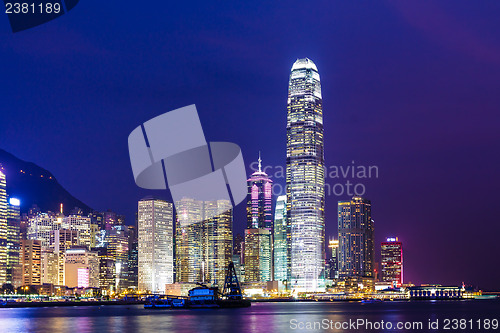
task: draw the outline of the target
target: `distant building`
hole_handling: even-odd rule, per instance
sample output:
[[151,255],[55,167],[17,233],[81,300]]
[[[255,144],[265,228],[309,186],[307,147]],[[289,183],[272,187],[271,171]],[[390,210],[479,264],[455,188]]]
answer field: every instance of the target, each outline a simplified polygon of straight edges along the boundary
[[402,286],[403,282],[403,253],[402,242],[399,241],[397,237],[395,238],[387,238],[385,242],[382,242],[381,247],[381,263],[382,267],[381,271],[382,275],[382,281],[392,283],[393,287],[398,288]]
[[329,245],[328,246],[330,251],[330,255],[327,261],[329,269],[329,278],[333,280],[337,280],[339,277],[338,267],[339,245],[339,240],[338,240],[333,239],[329,241]]
[[281,281],[290,281],[290,228],[287,218],[286,205],[286,195],[282,195],[277,198],[275,209],[274,224],[274,280]]
[[61,228],[66,229],[72,230],[76,230],[78,234],[78,242],[80,246],[86,246],[89,250],[92,245],[92,241],[91,237],[92,233],[91,226],[91,217],[79,215],[70,215],[63,218]]
[[245,282],[266,282],[272,280],[271,273],[272,263],[271,250],[271,236],[270,231],[266,228],[254,228],[245,230]]
[[262,228],[266,228],[271,231],[272,225],[272,181],[266,173],[262,171],[261,166],[262,161],[259,154],[258,165],[258,171],[254,172],[247,181],[248,186],[247,203],[247,228],[251,229]]
[[138,248],[137,227],[135,226],[128,226],[128,234],[129,232],[128,238],[129,242],[128,263],[128,269],[127,284],[128,288],[132,288],[137,289],[138,285]]
[[64,266],[64,285],[70,288],[99,288],[99,261],[97,252],[91,251],[84,247],[78,248],[67,249],[65,253]]
[[41,257],[42,241],[38,240],[34,240],[21,240],[21,256],[20,261],[22,272],[22,285],[41,285],[42,280],[41,261]]
[[338,221],[339,243],[339,258],[338,263],[339,267],[339,278],[343,279],[356,277],[369,278],[374,278],[374,225],[371,214],[371,202],[361,197],[355,196],[349,201],[338,201]]
[[93,251],[97,252],[98,256],[99,264],[99,287],[103,292],[103,294],[108,294],[116,290],[116,273],[115,260],[113,256],[109,250],[105,247],[92,248]]
[[11,284],[16,287],[20,286],[22,282],[21,279],[20,256],[20,242],[21,238],[20,229],[20,201],[15,198],[10,198],[8,205],[7,228],[7,260],[6,279],[6,283]]
[[115,266],[115,290],[127,289],[128,268],[128,256],[129,250],[128,231],[125,226],[121,225],[112,226],[110,230],[106,230],[106,243],[108,252],[113,258]]
[[40,240],[42,246],[47,247],[50,245],[50,236],[52,231],[57,230],[61,228],[62,218],[51,212],[46,213],[36,212],[35,214],[28,217],[27,226],[27,239]]
[[[227,266],[232,259],[233,251],[233,238],[232,227],[233,219],[231,203],[227,200],[207,201],[203,202],[188,198],[184,198],[176,202],[177,219],[176,230],[176,262],[177,282],[201,282],[213,284],[222,287],[224,282]],[[220,211],[224,212],[216,215]],[[206,216],[215,216],[210,218]]]
[[58,285],[62,284],[59,279],[59,255],[52,248],[42,247],[41,254],[41,273],[42,277],[41,280],[42,284],[49,284]]
[[1,285],[7,282],[7,262],[8,252],[7,248],[8,228],[7,217],[8,219],[8,207],[6,187],[6,177],[2,170],[0,165],[0,285]]
[[144,198],[138,202],[138,289],[143,291],[148,290],[157,293],[164,293],[166,284],[170,284],[174,282],[173,244],[173,204],[163,200],[148,198]]

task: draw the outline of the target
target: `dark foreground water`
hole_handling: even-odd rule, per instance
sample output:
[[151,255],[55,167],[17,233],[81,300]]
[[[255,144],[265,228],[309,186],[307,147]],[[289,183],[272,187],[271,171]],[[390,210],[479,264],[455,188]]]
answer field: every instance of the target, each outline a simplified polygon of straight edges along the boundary
[[[254,303],[251,308],[210,310],[206,309],[188,310],[146,310],[141,306],[62,307],[44,308],[0,309],[0,332],[73,332],[77,333],[96,332],[251,332],[257,333],[274,332],[324,331],[331,332],[492,332],[500,332],[498,325],[500,318],[500,301],[492,300],[477,301],[407,302],[388,302],[368,304],[356,303],[338,303],[308,302],[286,303]],[[433,323],[435,329],[429,329],[429,322]]]

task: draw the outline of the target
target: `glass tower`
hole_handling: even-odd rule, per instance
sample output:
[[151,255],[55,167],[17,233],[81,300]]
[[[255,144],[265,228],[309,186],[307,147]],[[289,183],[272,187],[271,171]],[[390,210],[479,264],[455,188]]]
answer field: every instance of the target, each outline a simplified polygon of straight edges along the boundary
[[282,195],[277,198],[276,202],[274,220],[274,279],[278,281],[289,281],[290,275],[290,227],[287,222],[286,213],[286,195]]
[[324,207],[325,199],[324,188],[325,182],[324,167],[322,100],[320,78],[316,65],[309,59],[305,58],[296,61],[292,66],[289,83],[287,110],[287,156],[286,165],[287,215],[291,228],[291,283],[293,288],[301,290],[315,290],[324,284],[322,279],[324,268]]
[[146,198],[139,201],[138,206],[138,289],[143,291],[147,290],[157,293],[165,293],[165,285],[173,283],[173,204],[163,200],[150,198]]
[[[199,201],[189,198],[184,198],[176,202],[177,221],[176,228],[176,278],[178,282],[198,282],[209,283],[223,287],[227,267],[232,258],[233,250],[233,238],[232,227],[233,219],[231,203],[227,200]],[[214,215],[222,210],[222,214]],[[214,216],[209,218],[206,216]]]
[[385,242],[382,242],[381,247],[381,253],[382,277],[382,281],[387,282],[391,282],[395,288],[401,287],[403,283],[403,254],[402,243],[397,238],[387,238]]
[[7,282],[7,264],[8,252],[7,248],[8,226],[7,219],[8,221],[8,208],[6,188],[6,177],[0,165],[0,285],[1,285]]
[[247,228],[266,228],[271,230],[272,226],[272,181],[265,172],[261,171],[261,163],[262,161],[259,154],[258,165],[258,171],[254,172],[247,181],[248,186],[247,217]]
[[374,278],[374,225],[371,216],[371,202],[361,197],[355,196],[349,201],[338,201],[338,208],[339,253],[338,266],[340,279],[355,278]]

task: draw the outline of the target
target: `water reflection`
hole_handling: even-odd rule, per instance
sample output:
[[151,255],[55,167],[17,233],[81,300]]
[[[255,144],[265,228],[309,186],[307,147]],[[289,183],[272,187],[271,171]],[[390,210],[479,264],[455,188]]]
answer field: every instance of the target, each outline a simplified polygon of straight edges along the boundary
[[[240,309],[146,310],[141,306],[64,307],[52,308],[0,309],[0,331],[5,332],[48,332],[55,333],[76,332],[80,333],[95,332],[157,332],[161,331],[177,333],[236,332],[251,333],[291,331],[293,323],[322,323],[325,329],[324,323],[340,323],[361,319],[373,322],[380,321],[395,323],[399,322],[420,321],[424,326],[420,332],[426,332],[428,320],[451,318],[464,318],[473,319],[482,318],[497,319],[500,312],[500,301],[474,301],[464,302],[454,301],[433,303],[423,301],[421,302],[387,302],[370,304],[335,302],[255,303],[249,308]],[[375,331],[359,328],[355,332],[372,332]],[[311,331],[305,328],[292,331]],[[389,330],[378,330],[382,332]]]

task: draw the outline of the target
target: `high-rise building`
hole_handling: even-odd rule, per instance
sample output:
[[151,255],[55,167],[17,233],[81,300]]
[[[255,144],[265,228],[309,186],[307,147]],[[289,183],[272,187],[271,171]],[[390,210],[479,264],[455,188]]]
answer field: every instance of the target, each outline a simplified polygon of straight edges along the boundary
[[138,283],[138,249],[137,226],[128,226],[128,234],[129,232],[128,238],[129,242],[128,263],[128,269],[127,284],[128,288],[137,289]]
[[86,288],[90,287],[95,288],[99,288],[99,260],[97,252],[88,250],[86,246],[70,248],[66,250],[64,258],[64,285],[70,288]]
[[262,171],[261,166],[262,161],[259,153],[258,166],[258,171],[254,172],[247,181],[248,186],[247,217],[247,228],[266,228],[271,230],[272,226],[272,181],[266,173]]
[[32,240],[21,240],[21,257],[20,257],[22,272],[22,285],[26,286],[29,285],[41,285],[42,278],[41,263],[41,257],[42,241],[36,240],[30,239]]
[[43,284],[48,284],[59,285],[59,255],[52,248],[42,247],[41,254],[41,277],[42,275],[41,282]]
[[[205,281],[209,282],[222,288],[224,285],[227,268],[232,259],[233,245],[233,231],[232,233],[233,217],[232,206],[231,201],[223,200],[205,202],[204,207],[205,216],[214,216],[205,220],[204,231],[206,234],[206,241],[204,241],[205,260]],[[223,213],[216,215],[217,213],[222,211]]]
[[166,284],[174,283],[173,256],[173,204],[163,200],[148,198],[144,198],[138,202],[138,290],[147,290],[158,293],[164,293]]
[[[230,202],[226,200],[210,201],[201,202],[187,197],[176,202],[177,219],[176,230],[176,281],[181,282],[202,282],[222,286],[224,282],[226,269],[232,258],[233,251],[232,216],[232,207]],[[215,216],[214,212],[224,212]]]
[[337,280],[339,278],[338,267],[339,245],[339,240],[331,239],[328,246],[330,253],[329,252],[330,255],[327,261],[328,267],[329,268],[328,277],[333,280]]
[[274,280],[290,282],[290,226],[287,219],[286,204],[286,195],[282,195],[277,198],[275,207],[274,224]]
[[20,286],[22,282],[21,280],[20,257],[20,242],[21,238],[20,231],[20,201],[15,198],[9,198],[7,222],[7,258],[6,279],[6,283],[11,284],[16,287]]
[[271,252],[271,238],[270,231],[266,228],[253,228],[245,230],[245,282],[264,282],[271,281],[272,277],[271,276],[272,261]]
[[381,246],[382,282],[389,282],[393,284],[393,287],[398,288],[402,286],[403,282],[403,253],[402,242],[399,241],[397,237],[395,238],[387,238],[385,242],[382,242]]
[[324,216],[325,194],[324,154],[322,101],[320,77],[316,65],[309,59],[305,58],[296,60],[292,67],[289,82],[287,112],[287,151],[286,170],[287,214],[291,228],[291,283],[296,290],[314,290],[324,286],[323,274],[324,270]]
[[61,227],[62,218],[55,215],[54,213],[50,212],[46,213],[36,212],[32,215],[30,214],[28,218],[27,229],[27,239],[40,240],[42,246],[47,247],[50,245],[50,236],[52,231],[60,229]]
[[202,201],[195,200],[191,198],[184,198],[176,202],[176,282],[204,282],[205,255],[204,244],[207,235],[204,231],[204,205]]
[[338,201],[338,221],[339,243],[339,254],[338,265],[340,279],[353,278],[374,278],[374,225],[371,214],[371,201],[355,195],[350,201]]
[[129,249],[128,236],[128,232],[125,226],[121,225],[113,225],[110,230],[106,230],[106,243],[108,252],[113,258],[115,266],[114,270],[115,272],[115,290],[121,290],[127,288],[128,273],[128,255]]
[[89,250],[92,245],[91,217],[81,215],[77,214],[72,214],[62,219],[62,223],[61,227],[64,229],[75,230],[78,232],[78,242],[80,246],[86,246]]
[[258,166],[258,170],[254,172],[247,181],[248,186],[247,201],[247,228],[245,231],[245,281],[254,281],[259,282],[272,280],[273,271],[272,270],[272,206],[272,181],[266,173],[262,171],[262,161],[259,153]]
[[92,248],[93,251],[97,252],[98,256],[99,264],[99,287],[105,294],[109,294],[114,291],[116,291],[116,273],[115,260],[109,250],[105,247]]
[[7,282],[7,263],[8,251],[7,247],[8,229],[8,225],[7,221],[8,217],[8,207],[6,187],[6,177],[2,170],[3,170],[0,165],[0,285],[1,285]]

